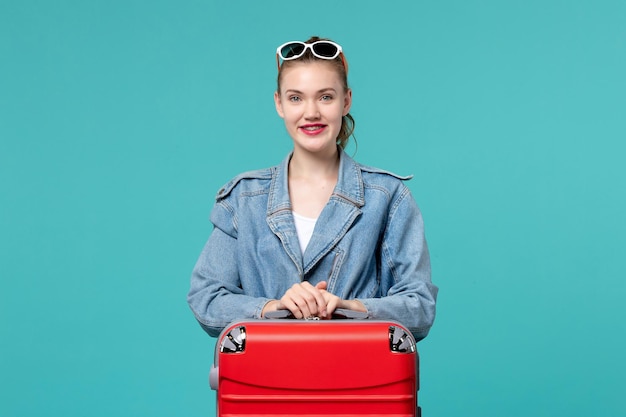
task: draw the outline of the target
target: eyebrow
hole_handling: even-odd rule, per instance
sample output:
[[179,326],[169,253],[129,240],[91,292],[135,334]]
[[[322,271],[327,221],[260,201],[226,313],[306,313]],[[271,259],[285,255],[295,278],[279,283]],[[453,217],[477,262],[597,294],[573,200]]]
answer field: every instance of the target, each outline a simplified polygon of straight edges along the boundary
[[[336,91],[334,88],[330,87],[326,88],[324,88],[320,90],[317,91],[316,94],[319,94],[327,92],[331,92],[336,93]],[[289,89],[284,91],[286,92],[284,93],[290,93],[303,94],[303,92],[295,89]]]

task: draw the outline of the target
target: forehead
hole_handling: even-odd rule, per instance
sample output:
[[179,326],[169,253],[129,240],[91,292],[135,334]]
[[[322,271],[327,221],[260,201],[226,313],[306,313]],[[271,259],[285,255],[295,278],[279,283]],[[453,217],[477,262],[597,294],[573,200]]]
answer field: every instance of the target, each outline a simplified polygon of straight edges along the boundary
[[329,88],[340,89],[342,85],[339,72],[332,64],[322,61],[316,61],[312,62],[294,62],[282,69],[281,80],[281,84],[282,90],[291,89],[297,89],[302,91],[311,90],[318,90],[322,88]]

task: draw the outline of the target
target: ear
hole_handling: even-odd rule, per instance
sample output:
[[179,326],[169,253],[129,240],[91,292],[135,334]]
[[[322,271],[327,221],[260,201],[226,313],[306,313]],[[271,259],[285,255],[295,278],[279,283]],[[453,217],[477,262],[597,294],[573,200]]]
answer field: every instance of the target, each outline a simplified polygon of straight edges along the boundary
[[276,110],[278,114],[281,118],[284,118],[284,113],[283,113],[281,101],[279,92],[277,90],[274,94],[274,99]]
[[345,94],[344,100],[343,115],[344,116],[346,116],[349,112],[351,107],[352,99],[352,90],[348,89]]

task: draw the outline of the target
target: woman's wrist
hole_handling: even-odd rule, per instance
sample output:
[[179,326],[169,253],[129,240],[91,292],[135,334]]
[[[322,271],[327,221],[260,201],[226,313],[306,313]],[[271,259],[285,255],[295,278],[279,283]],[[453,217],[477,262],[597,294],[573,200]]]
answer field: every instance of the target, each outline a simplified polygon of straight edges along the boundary
[[278,307],[279,300],[269,300],[264,306],[261,313],[261,318],[265,318],[265,314],[270,311],[274,311],[277,310],[277,305]]
[[367,312],[367,308],[365,306],[361,301],[354,299],[352,300],[342,300],[339,307],[345,309],[362,312]]

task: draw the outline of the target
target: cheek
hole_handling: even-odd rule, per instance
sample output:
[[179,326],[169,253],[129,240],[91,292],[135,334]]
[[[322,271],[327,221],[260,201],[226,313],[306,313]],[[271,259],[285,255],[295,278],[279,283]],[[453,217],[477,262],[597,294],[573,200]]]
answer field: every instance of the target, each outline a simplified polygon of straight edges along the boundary
[[300,119],[301,115],[301,113],[298,109],[293,106],[284,106],[283,109],[283,117],[286,122],[294,122]]
[[341,122],[342,118],[345,114],[344,108],[341,104],[337,103],[337,105],[333,106],[332,113],[332,118]]

